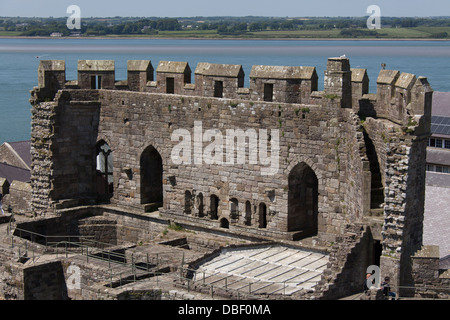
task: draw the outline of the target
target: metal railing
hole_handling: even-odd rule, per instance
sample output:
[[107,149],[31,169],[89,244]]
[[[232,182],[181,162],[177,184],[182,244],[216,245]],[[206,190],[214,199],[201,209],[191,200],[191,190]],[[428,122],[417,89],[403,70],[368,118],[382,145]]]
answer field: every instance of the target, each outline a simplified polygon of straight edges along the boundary
[[[173,284],[175,279],[177,285],[189,291],[199,291],[194,288],[200,287],[205,291],[209,292],[212,298],[219,292],[226,292],[238,299],[243,297],[257,299],[261,299],[262,296],[275,294],[286,295],[288,290],[296,287],[300,282],[292,281],[275,282],[260,280],[253,281],[249,278],[221,274],[220,272],[207,272],[189,268],[184,266],[184,253],[176,273],[161,272],[161,267],[167,267],[172,263],[161,256],[172,253],[166,252],[151,254],[140,254],[137,259],[133,253],[126,254],[110,250],[112,245],[95,240],[90,236],[77,236],[73,235],[67,236],[50,236],[19,228],[15,228],[14,233],[18,233],[18,237],[29,236],[32,243],[37,243],[45,246],[44,253],[38,251],[37,246],[29,245],[27,241],[18,245],[14,242],[14,235],[8,231],[11,238],[11,248],[17,250],[19,259],[26,258],[34,261],[44,255],[55,254],[57,258],[61,255],[67,257],[71,254],[75,254],[85,257],[87,263],[91,259],[107,262],[107,273],[104,280],[109,282],[109,287],[119,287],[126,284],[140,281],[144,279],[154,278],[157,285],[165,283]],[[403,299],[411,297],[399,295],[403,290],[428,290],[427,295],[434,295],[433,299],[438,299],[439,292],[446,291],[450,293],[450,288],[438,288],[424,285],[420,287],[404,286],[393,288],[396,293],[396,299]],[[310,284],[308,288],[313,288],[319,281],[306,280],[301,284]],[[281,285],[280,289],[276,287],[272,292],[261,291],[271,285]],[[231,287],[238,282],[243,282],[239,288]],[[212,281],[206,279],[213,276],[217,278]],[[79,241],[71,241],[76,238]],[[224,277],[216,277],[222,275]]]
[[[180,267],[178,279],[182,282],[184,281],[184,285],[189,292],[190,286],[199,285],[205,287],[210,287],[212,293],[214,292],[214,288],[227,292],[232,292],[236,296],[241,296],[245,295],[255,298],[270,295],[282,295],[284,296],[292,294],[303,289],[308,290],[317,285],[318,281],[308,279],[303,281],[294,281],[290,280],[282,281],[273,281],[261,279],[257,280],[243,276],[235,275],[226,275],[219,272],[207,272],[204,270],[188,269],[190,268]],[[237,288],[233,288],[236,284],[240,284]],[[206,279],[214,277],[216,279]],[[271,285],[272,289],[268,290]]]

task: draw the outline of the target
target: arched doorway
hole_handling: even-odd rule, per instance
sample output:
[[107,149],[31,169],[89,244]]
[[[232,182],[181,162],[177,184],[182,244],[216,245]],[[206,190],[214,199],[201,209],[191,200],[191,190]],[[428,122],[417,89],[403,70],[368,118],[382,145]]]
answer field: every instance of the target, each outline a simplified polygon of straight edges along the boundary
[[113,158],[112,151],[108,144],[104,140],[100,140],[96,145],[96,190],[98,197],[100,201],[108,201],[112,197],[113,193]]
[[302,231],[303,236],[317,235],[318,225],[318,180],[316,175],[314,172],[306,163],[303,162],[296,165],[289,174],[288,182],[289,186],[288,201],[288,222],[287,220],[288,231]]
[[141,204],[146,204],[155,203],[162,204],[163,200],[163,172],[162,159],[159,153],[153,146],[148,146],[144,151],[141,156],[140,161],[140,175],[141,197]]
[[220,220],[220,224],[221,228],[225,228],[228,229],[229,227],[229,222],[226,218],[223,218]]

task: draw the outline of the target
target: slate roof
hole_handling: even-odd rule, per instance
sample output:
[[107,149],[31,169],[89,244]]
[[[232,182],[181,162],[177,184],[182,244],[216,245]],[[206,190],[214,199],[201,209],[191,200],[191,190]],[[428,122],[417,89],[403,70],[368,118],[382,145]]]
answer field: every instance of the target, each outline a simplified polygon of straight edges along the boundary
[[441,165],[450,166],[450,150],[446,149],[438,148],[427,148],[427,157],[426,159],[427,163],[432,164],[437,164]]
[[27,141],[9,142],[8,141],[9,144],[23,161],[27,164],[27,166],[31,168],[31,151],[30,153],[31,147],[31,142],[32,141],[28,140]]
[[[30,181],[31,173],[30,169],[31,167],[31,141],[6,142],[1,146],[5,146],[7,151],[6,151],[10,156],[9,161],[4,162],[0,163],[0,177],[5,178],[10,184],[14,181],[28,182]],[[26,164],[19,167],[18,164]]]
[[433,95],[432,116],[450,117],[450,92],[435,92],[434,91]]
[[0,164],[0,177],[6,178],[6,179],[10,184],[14,181],[29,182],[30,180],[31,174],[30,170],[28,170],[12,166],[7,164],[1,163]]

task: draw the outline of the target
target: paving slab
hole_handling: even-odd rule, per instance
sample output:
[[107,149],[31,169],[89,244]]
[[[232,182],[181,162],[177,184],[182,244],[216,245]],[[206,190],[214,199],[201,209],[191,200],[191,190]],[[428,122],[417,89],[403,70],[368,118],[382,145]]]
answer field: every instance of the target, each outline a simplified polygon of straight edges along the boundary
[[225,287],[232,290],[241,290],[248,292],[250,284],[251,291],[257,294],[271,293],[276,292],[282,294],[291,294],[300,290],[313,288],[320,279],[322,273],[328,262],[328,255],[309,251],[280,245],[281,246],[272,246],[241,249],[230,249],[224,250],[222,254],[202,265],[198,269],[195,278],[196,281],[203,281],[203,273],[205,273],[205,283],[214,285],[216,287]]

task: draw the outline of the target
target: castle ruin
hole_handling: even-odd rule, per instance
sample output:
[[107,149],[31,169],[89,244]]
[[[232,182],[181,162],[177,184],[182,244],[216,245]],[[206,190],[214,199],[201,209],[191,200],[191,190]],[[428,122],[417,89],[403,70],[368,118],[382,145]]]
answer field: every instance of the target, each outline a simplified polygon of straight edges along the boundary
[[[319,76],[315,67],[269,66],[252,66],[249,89],[244,87],[244,71],[241,65],[198,63],[193,75],[188,62],[160,61],[155,71],[150,61],[128,61],[127,80],[115,80],[115,61],[84,60],[78,62],[78,80],[67,80],[65,61],[41,61],[38,72],[38,85],[32,92],[32,215],[43,219],[61,216],[61,212],[94,211],[104,204],[124,219],[132,213],[139,212],[143,215],[157,211],[160,218],[212,234],[219,231],[237,238],[328,248],[329,266],[318,286],[331,297],[339,296],[337,287],[345,282],[356,287],[361,286],[368,265],[380,265],[382,276],[389,275],[397,287],[413,284],[412,258],[422,247],[422,224],[424,216],[426,148],[430,131],[432,90],[426,78],[391,70],[381,70],[377,80],[377,93],[369,93],[369,78],[365,69],[352,69],[347,57],[328,58],[323,91],[318,91]],[[140,230],[136,238],[145,237],[146,230]]]

